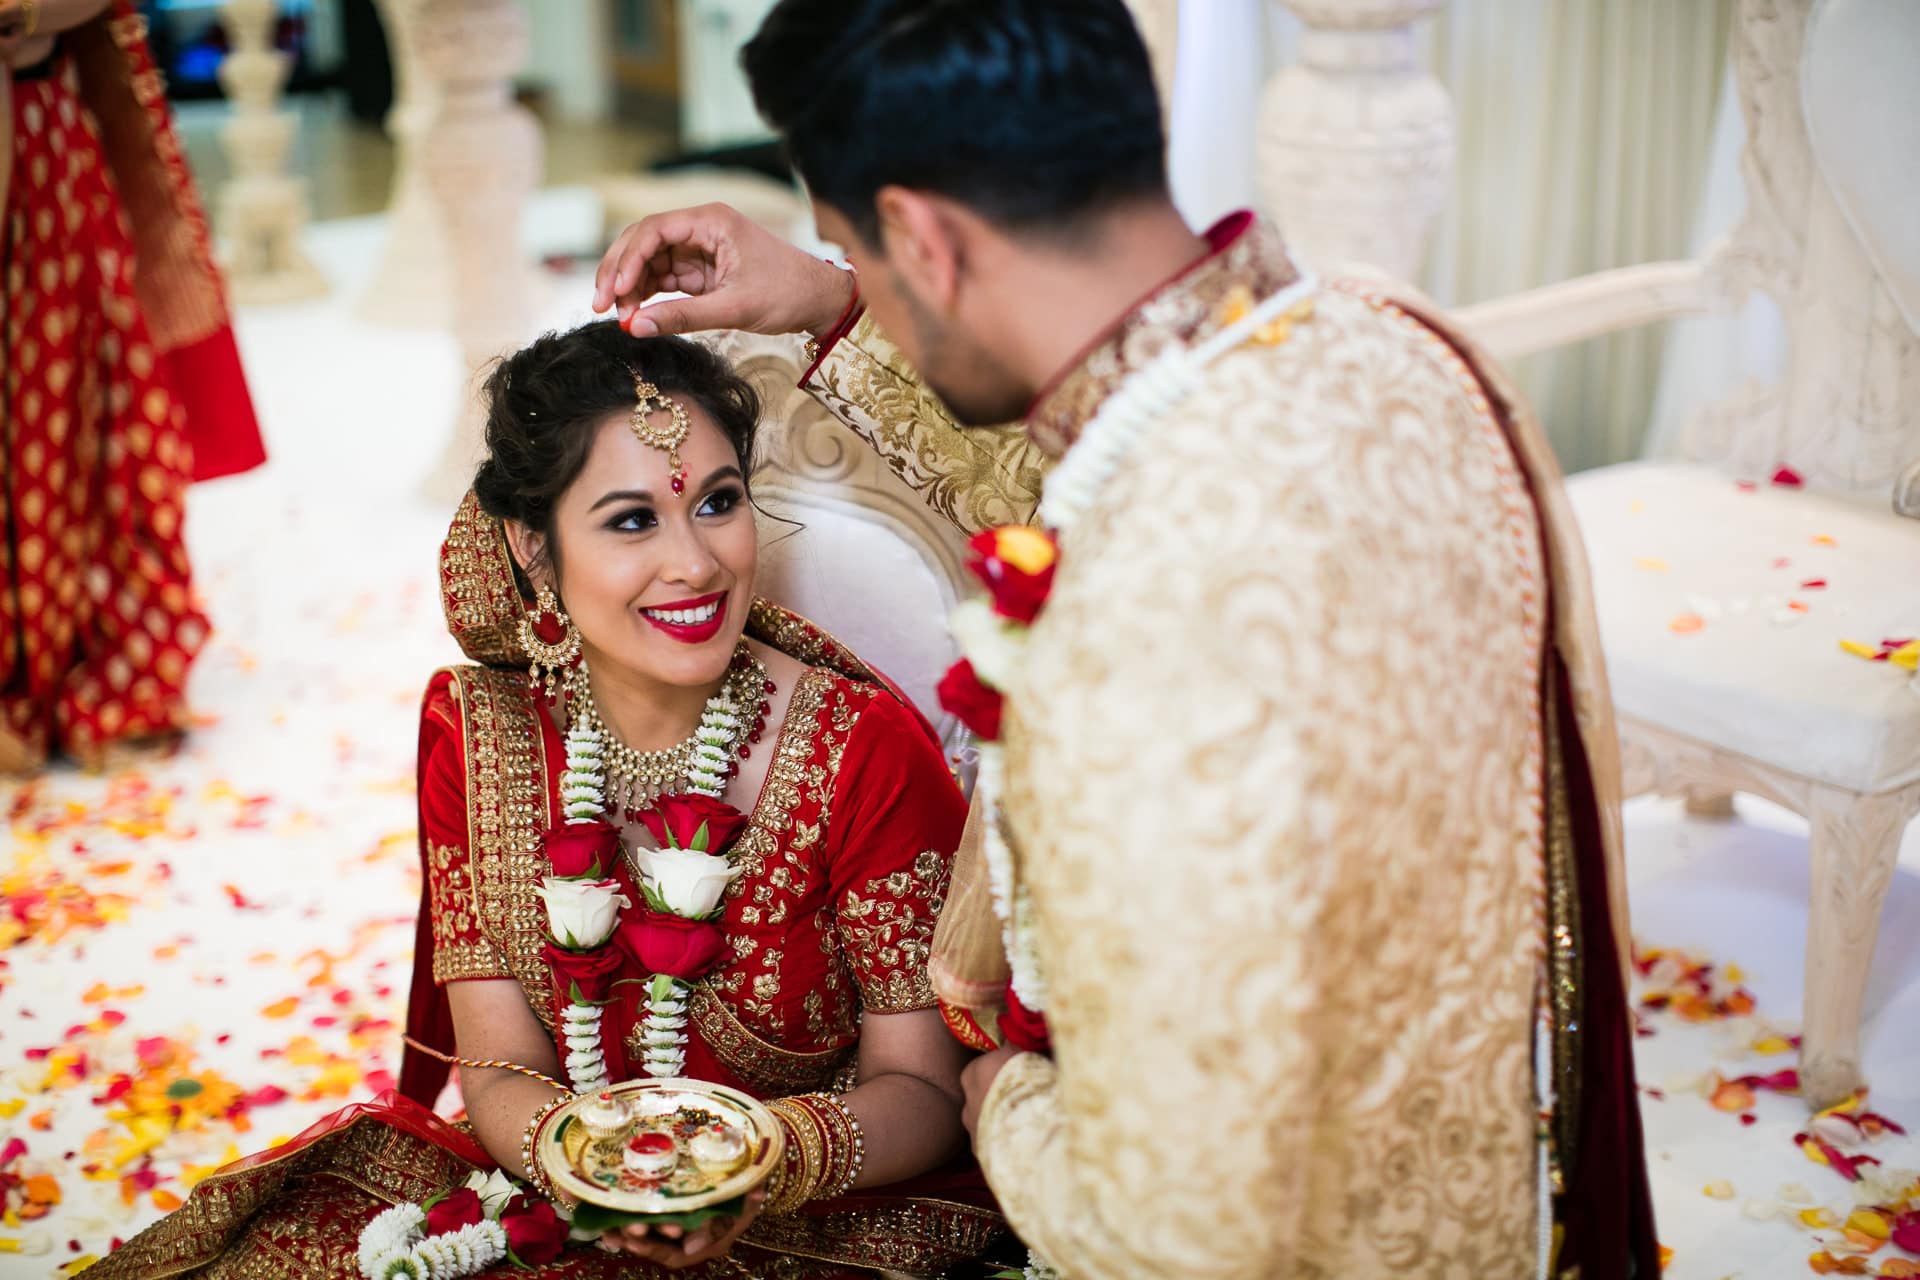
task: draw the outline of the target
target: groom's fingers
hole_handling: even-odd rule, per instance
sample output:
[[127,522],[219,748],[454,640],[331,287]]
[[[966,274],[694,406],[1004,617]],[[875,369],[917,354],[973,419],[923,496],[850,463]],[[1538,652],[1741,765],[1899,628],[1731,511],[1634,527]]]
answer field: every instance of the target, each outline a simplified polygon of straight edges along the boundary
[[641,306],[628,317],[625,324],[626,331],[636,337],[685,334],[704,330],[741,327],[729,296],[724,291],[717,294],[677,298]]
[[717,251],[728,230],[722,214],[732,212],[720,204],[647,216],[626,229],[604,256],[596,273],[595,310],[604,310],[616,299],[636,291],[654,258],[665,254],[669,263],[675,251],[693,250],[709,256]]

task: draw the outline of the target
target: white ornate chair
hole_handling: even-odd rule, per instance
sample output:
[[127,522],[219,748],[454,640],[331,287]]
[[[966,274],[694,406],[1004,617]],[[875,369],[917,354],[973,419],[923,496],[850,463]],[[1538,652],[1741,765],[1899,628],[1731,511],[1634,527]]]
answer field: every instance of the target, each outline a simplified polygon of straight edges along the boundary
[[1748,139],[1742,165],[1750,206],[1735,232],[1704,260],[1624,268],[1458,311],[1457,318],[1499,355],[1514,356],[1695,310],[1725,307],[1759,289],[1781,307],[1792,346],[1779,384],[1749,386],[1689,424],[1687,463],[1633,463],[1577,474],[1567,483],[1588,543],[1630,790],[1685,795],[1694,812],[1728,814],[1731,792],[1759,794],[1804,815],[1811,824],[1811,894],[1804,997],[1803,1089],[1810,1103],[1827,1104],[1860,1084],[1858,1027],[1882,906],[1907,822],[1920,812],[1920,675],[1851,655],[1841,647],[1920,634],[1920,520],[1920,433],[1920,243],[1911,222],[1920,134],[1920,82],[1896,60],[1920,46],[1920,8],[1892,0],[1744,0],[1734,47]]
[[965,741],[965,730],[940,710],[933,687],[957,656],[945,620],[964,590],[963,545],[959,535],[881,462],[878,455],[796,385],[804,367],[796,340],[727,333],[711,337],[711,343],[736,363],[762,394],[764,423],[755,480],[755,500],[772,515],[797,522],[783,529],[777,520],[763,521],[762,593],[816,621],[897,682],[938,728],[953,757]]
[[[1808,817],[1812,832],[1802,1077],[1809,1102],[1828,1103],[1859,1084],[1858,1025],[1881,909],[1905,825],[1920,809],[1920,675],[1846,655],[1838,645],[1920,635],[1920,520],[1920,469],[1920,244],[1910,212],[1920,200],[1920,79],[1911,73],[1911,51],[1920,45],[1920,7],[1903,0],[1741,0],[1733,44],[1749,140],[1743,161],[1750,207],[1738,230],[1703,262],[1655,263],[1606,272],[1456,311],[1456,318],[1496,354],[1512,357],[1687,312],[1727,307],[1758,289],[1782,308],[1793,348],[1779,384],[1747,387],[1691,424],[1687,464],[1633,463],[1573,476],[1568,485],[1587,537],[1631,789],[1684,794],[1695,811],[1729,813],[1733,791],[1763,795]],[[1259,125],[1262,187],[1291,244],[1318,262],[1360,261],[1411,277],[1451,169],[1451,106],[1442,86],[1418,67],[1412,26],[1441,0],[1276,0],[1303,22],[1299,63],[1274,76]],[[1810,492],[1767,484],[1783,465],[1804,478]]]

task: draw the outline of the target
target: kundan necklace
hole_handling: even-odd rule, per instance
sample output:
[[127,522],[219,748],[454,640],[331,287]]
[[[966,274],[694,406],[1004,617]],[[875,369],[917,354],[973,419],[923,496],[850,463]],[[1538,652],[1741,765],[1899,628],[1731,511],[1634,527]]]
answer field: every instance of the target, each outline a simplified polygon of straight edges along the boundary
[[573,693],[574,712],[569,737],[570,756],[574,738],[593,739],[599,754],[600,794],[595,809],[630,815],[663,795],[686,790],[718,796],[763,730],[768,706],[765,698],[771,687],[764,664],[742,643],[720,690],[708,700],[696,731],[680,744],[654,751],[637,750],[616,737],[603,720],[583,669]]

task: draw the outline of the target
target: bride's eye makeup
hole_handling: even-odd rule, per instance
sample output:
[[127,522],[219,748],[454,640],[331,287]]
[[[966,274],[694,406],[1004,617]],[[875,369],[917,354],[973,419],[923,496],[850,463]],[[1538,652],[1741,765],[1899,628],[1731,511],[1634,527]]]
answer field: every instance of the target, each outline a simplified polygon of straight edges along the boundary
[[[611,531],[630,533],[646,532],[657,526],[659,519],[654,507],[646,505],[636,505],[616,512],[606,521],[604,527]],[[729,483],[719,487],[704,497],[694,512],[695,516],[724,516],[736,510],[745,500],[744,490],[739,484]]]
[[705,497],[695,515],[725,515],[736,509],[745,499],[744,491],[736,484],[727,484],[716,489]]
[[616,513],[606,523],[605,527],[616,532],[644,532],[654,527],[658,522],[658,517],[651,506],[635,506]]

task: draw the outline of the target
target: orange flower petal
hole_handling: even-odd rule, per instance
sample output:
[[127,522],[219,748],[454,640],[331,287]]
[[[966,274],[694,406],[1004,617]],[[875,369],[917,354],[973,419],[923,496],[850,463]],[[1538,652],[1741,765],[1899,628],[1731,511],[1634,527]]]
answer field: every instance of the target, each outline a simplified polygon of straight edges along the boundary
[[1755,1104],[1755,1094],[1752,1088],[1737,1081],[1723,1081],[1714,1091],[1710,1100],[1715,1109],[1725,1112],[1734,1113],[1749,1111]]

